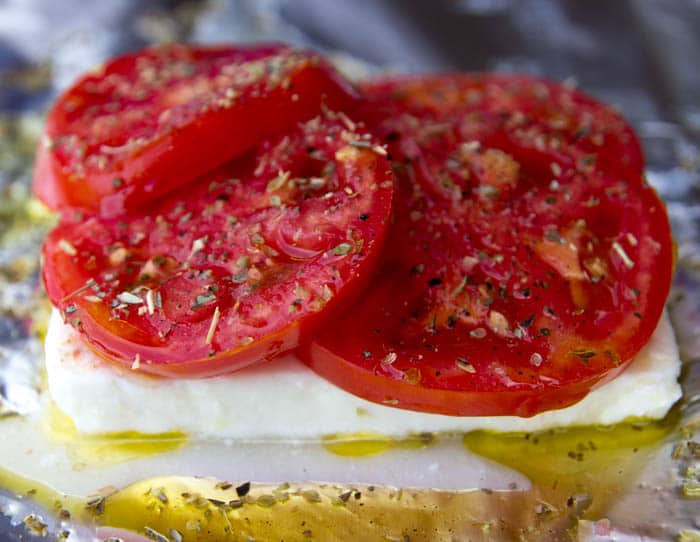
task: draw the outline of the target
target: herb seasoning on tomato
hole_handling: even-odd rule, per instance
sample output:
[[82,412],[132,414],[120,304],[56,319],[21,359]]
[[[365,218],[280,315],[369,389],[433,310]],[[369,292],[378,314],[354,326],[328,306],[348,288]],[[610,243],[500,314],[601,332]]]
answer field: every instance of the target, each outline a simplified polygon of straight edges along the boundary
[[255,149],[153,204],[149,214],[108,218],[93,216],[79,223],[68,215],[50,235],[44,246],[44,279],[50,300],[100,355],[143,371],[168,376],[212,376],[271,358],[297,346],[299,339],[359,294],[376,265],[388,226],[393,194],[393,178],[384,147],[341,113],[326,112],[284,135],[263,142]]
[[51,208],[57,210],[78,208],[111,216],[146,208],[154,198],[191,181],[253,146],[264,137],[271,137],[317,115],[323,102],[330,108],[341,108],[353,102],[353,90],[315,54],[280,45],[257,45],[250,47],[215,47],[170,45],[128,54],[117,58],[84,77],[58,99],[49,113],[42,142],[39,146],[34,178],[34,193]]
[[524,76],[484,75],[406,77],[370,82],[363,87],[371,102],[367,115],[379,136],[388,143],[398,186],[395,216],[380,272],[358,304],[301,348],[301,355],[314,370],[340,387],[370,400],[409,409],[453,415],[530,415],[576,403],[593,387],[616,376],[648,340],[661,315],[672,276],[672,245],[666,213],[654,190],[644,183],[642,153],[631,129],[618,113],[567,87]]

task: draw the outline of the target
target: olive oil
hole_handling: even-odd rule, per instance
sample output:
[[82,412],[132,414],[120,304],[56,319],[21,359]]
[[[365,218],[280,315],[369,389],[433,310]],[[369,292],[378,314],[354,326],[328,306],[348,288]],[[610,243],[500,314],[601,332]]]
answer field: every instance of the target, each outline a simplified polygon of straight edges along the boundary
[[146,434],[133,431],[114,433],[90,435],[82,434],[78,431],[71,419],[58,409],[53,403],[46,408],[44,428],[49,439],[61,445],[65,446],[75,465],[81,466],[96,465],[105,465],[138,459],[176,450],[184,446],[187,442],[187,435],[177,431],[155,434]]
[[[348,459],[370,456],[395,450],[425,448],[442,439],[459,439],[467,450],[525,474],[532,481],[532,488],[499,491],[483,490],[446,491],[399,489],[361,485],[330,485],[310,483],[267,485],[189,477],[165,477],[139,481],[125,488],[106,487],[94,495],[64,496],[44,485],[0,470],[0,485],[41,506],[67,526],[72,522],[97,528],[107,526],[137,532],[153,538],[161,535],[171,540],[255,540],[282,539],[289,541],[360,539],[370,541],[403,540],[420,541],[443,540],[560,540],[575,539],[579,519],[603,519],[612,502],[636,480],[636,475],[677,424],[678,415],[674,412],[661,422],[632,422],[611,427],[586,427],[527,434],[499,434],[480,431],[461,435],[416,434],[400,440],[373,433],[327,435],[319,444],[328,452]],[[75,464],[96,467],[147,457],[177,449],[189,442],[183,433],[144,435],[133,432],[103,435],[80,435],[71,420],[52,404],[45,412],[45,430],[50,439],[68,450]]]
[[325,436],[322,440],[323,447],[329,452],[343,457],[361,457],[374,455],[394,449],[415,449],[427,447],[434,439],[432,434],[426,433],[411,435],[403,439],[390,438],[380,433],[366,433],[336,434]]
[[676,425],[679,416],[673,411],[665,420],[657,421],[624,423],[613,426],[601,427],[593,426],[551,430],[535,433],[518,433],[502,434],[480,431],[466,434],[463,438],[464,446],[470,451],[518,471],[527,476],[541,493],[543,499],[555,506],[566,506],[573,497],[589,501],[585,517],[593,519],[604,517],[607,509],[614,499],[624,493]]
[[255,485],[244,495],[239,495],[234,484],[228,485],[209,479],[170,477],[139,482],[105,498],[93,520],[97,522],[146,534],[153,538],[155,533],[177,540],[264,540],[307,541],[311,539],[328,541],[361,540],[366,541],[409,540],[413,542],[441,540],[510,540],[519,538],[541,540],[544,532],[564,532],[574,522],[579,510],[572,507],[542,518],[536,513],[536,504],[528,492],[486,492],[482,491],[446,492],[423,490],[403,491],[384,487],[311,484]]
[[[92,526],[108,526],[133,531],[158,539],[159,534],[171,540],[262,540],[283,538],[288,541],[363,539],[369,541],[403,540],[420,541],[457,539],[482,540],[573,540],[579,518],[603,518],[612,498],[627,485],[675,424],[673,415],[662,422],[632,423],[605,428],[592,427],[528,434],[471,433],[461,436],[466,449],[525,473],[534,484],[531,489],[502,491],[478,490],[460,491],[400,490],[387,487],[311,484],[264,485],[185,477],[166,477],[140,481],[122,489],[107,488],[100,494],[79,498],[60,495],[43,485],[0,471],[0,484],[21,495],[25,495],[61,517]],[[54,432],[84,460],[110,462],[158,453],[185,444],[184,435],[148,436],[127,434],[92,437],[81,436],[56,408],[49,418]],[[349,458],[366,456],[406,447],[427,447],[434,439],[429,435],[418,435],[398,441],[374,433],[327,436],[321,444],[328,452]]]

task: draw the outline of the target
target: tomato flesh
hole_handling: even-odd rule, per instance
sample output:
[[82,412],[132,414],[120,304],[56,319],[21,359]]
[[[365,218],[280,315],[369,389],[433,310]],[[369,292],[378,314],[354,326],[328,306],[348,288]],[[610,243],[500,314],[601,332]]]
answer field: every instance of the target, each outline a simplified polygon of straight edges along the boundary
[[36,195],[53,210],[77,208],[111,217],[144,209],[153,199],[187,183],[249,149],[262,139],[281,133],[318,114],[322,103],[341,110],[354,101],[354,90],[315,54],[280,45],[257,45],[249,47],[200,47],[170,45],[128,54],[113,60],[98,70],[85,76],[59,97],[48,116],[43,140],[38,149],[33,188]]
[[343,114],[326,112],[284,135],[262,142],[257,148],[153,204],[151,212],[114,218],[93,216],[78,221],[68,214],[44,244],[44,280],[51,300],[96,352],[111,360],[163,376],[213,376],[274,357],[297,346],[301,338],[359,294],[377,263],[388,225],[393,195],[393,178],[384,148]]
[[564,86],[523,76],[485,75],[400,78],[367,83],[364,88],[371,102],[367,112],[378,135],[388,142],[398,186],[395,215],[379,274],[361,300],[340,319],[303,345],[299,354],[315,371],[344,389],[370,400],[403,408],[452,415],[530,415],[574,404],[596,386],[616,376],[645,344],[658,323],[669,290],[672,273],[672,245],[666,213],[654,190],[644,183],[642,153],[631,129],[618,113]]

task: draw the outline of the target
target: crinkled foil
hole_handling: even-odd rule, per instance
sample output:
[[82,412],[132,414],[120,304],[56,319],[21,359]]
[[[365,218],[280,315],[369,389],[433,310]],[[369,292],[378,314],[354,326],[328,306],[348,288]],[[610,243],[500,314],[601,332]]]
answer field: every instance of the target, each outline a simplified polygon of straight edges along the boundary
[[[437,2],[328,2],[320,0],[272,0],[139,2],[135,0],[95,2],[37,0],[0,3],[0,418],[26,415],[38,409],[43,381],[41,366],[41,324],[35,316],[46,311],[38,280],[40,243],[52,221],[30,197],[31,166],[44,112],[53,97],[82,72],[118,52],[147,44],[181,40],[208,42],[279,40],[315,47],[335,56],[349,73],[465,69],[523,71],[555,78],[578,80],[583,89],[619,106],[637,128],[647,155],[648,179],[666,201],[678,250],[677,270],[669,305],[684,362],[684,394],[676,429],[627,493],[619,495],[604,522],[581,524],[579,536],[604,541],[617,531],[617,537],[700,540],[700,404],[700,69],[700,6],[696,1],[582,2],[547,0],[460,0]],[[21,526],[0,524],[0,536],[32,538]],[[4,495],[0,507],[7,513],[25,509]]]

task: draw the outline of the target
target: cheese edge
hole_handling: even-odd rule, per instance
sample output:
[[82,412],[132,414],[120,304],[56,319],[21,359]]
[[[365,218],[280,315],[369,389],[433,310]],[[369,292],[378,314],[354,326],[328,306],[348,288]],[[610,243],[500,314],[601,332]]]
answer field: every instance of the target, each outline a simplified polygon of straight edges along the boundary
[[230,375],[207,379],[159,380],[125,372],[104,362],[83,343],[74,329],[62,321],[59,312],[54,309],[50,319],[45,345],[49,394],[55,405],[73,421],[81,433],[110,433],[130,430],[145,433],[160,433],[177,430],[198,437],[252,441],[263,440],[317,440],[329,434],[377,433],[385,436],[400,437],[413,433],[466,432],[480,430],[503,432],[532,431],[583,425],[610,425],[630,419],[660,419],[683,394],[678,381],[681,363],[669,316],[664,314],[649,342],[625,371],[613,380],[591,391],[583,400],[567,408],[542,413],[530,418],[503,417],[455,417],[398,409],[370,402],[346,392],[316,375],[292,354],[260,366],[244,369]]

